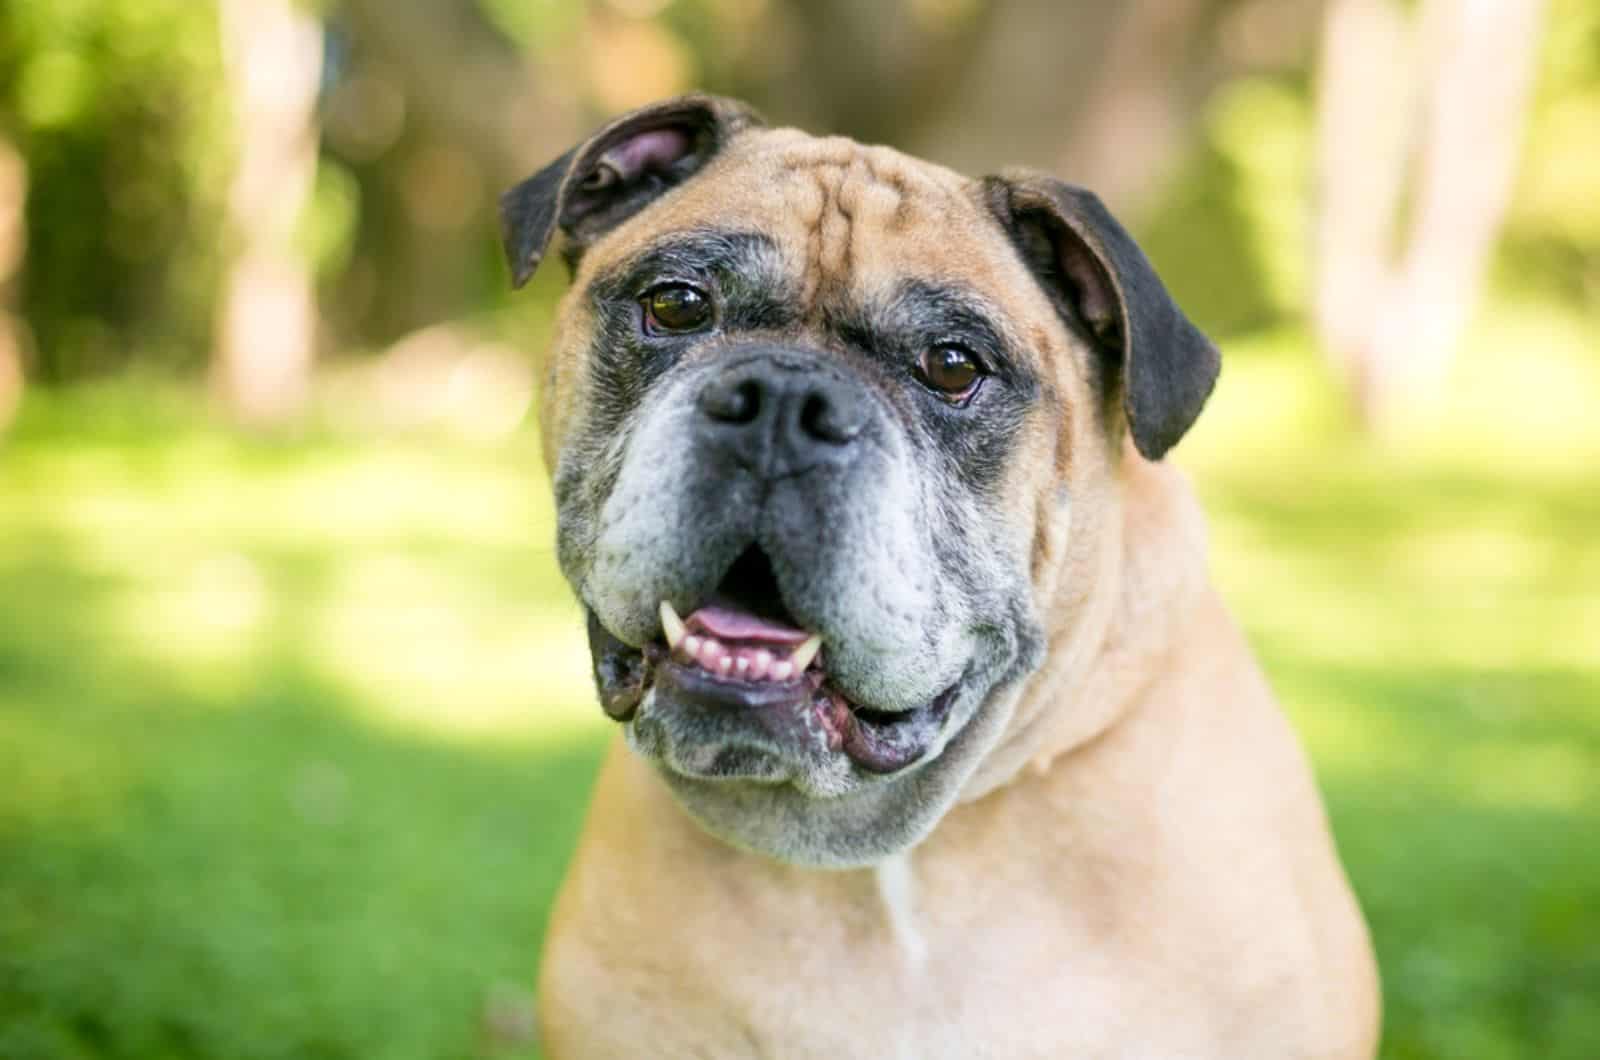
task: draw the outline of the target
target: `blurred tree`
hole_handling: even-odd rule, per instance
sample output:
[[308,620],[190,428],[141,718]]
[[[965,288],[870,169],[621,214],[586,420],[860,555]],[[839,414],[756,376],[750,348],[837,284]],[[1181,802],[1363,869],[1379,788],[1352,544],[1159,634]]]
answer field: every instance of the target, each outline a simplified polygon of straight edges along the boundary
[[[1458,341],[1469,320],[1509,200],[1538,48],[1543,0],[1424,0],[1413,22],[1394,0],[1333,0],[1328,9],[1322,49],[1318,123],[1319,138],[1316,326],[1329,355],[1346,378],[1364,420],[1377,427],[1438,401]],[[1403,213],[1405,233],[1394,250]]]
[[[928,114],[905,146],[970,172],[985,172],[1006,164],[1026,165],[1057,173],[1098,190],[1114,206],[1137,213],[1148,209],[1184,154],[1198,140],[1204,108],[1218,86],[1243,73],[1290,68],[1302,60],[1316,27],[1319,0],[1103,0],[1065,5],[1048,0],[989,0],[955,41],[965,58],[934,71],[943,91],[914,97],[910,108]],[[912,7],[971,8],[980,0],[924,0]]]
[[385,345],[419,328],[464,314],[492,300],[506,286],[497,251],[495,202],[500,192],[567,148],[579,132],[577,88],[543,66],[543,58],[556,44],[571,41],[571,21],[549,5],[525,5],[521,12],[536,40],[523,50],[472,0],[343,0],[332,25],[340,49],[327,104],[328,149],[350,167],[360,187],[361,217],[349,268],[332,289],[334,320],[347,340]]
[[759,37],[741,50],[737,65],[722,63],[708,71],[726,80],[726,90],[754,99],[775,120],[911,149],[957,103],[966,86],[966,75],[982,58],[976,43],[994,33],[1012,5],[980,0],[787,0],[781,4],[749,5],[761,9]]
[[26,336],[22,320],[15,313],[16,288],[26,243],[25,210],[28,177],[26,162],[10,143],[0,134],[0,429],[8,423],[20,400],[23,381],[23,361]]
[[183,0],[65,0],[58,2],[0,3],[0,130],[27,161],[29,192],[26,201],[27,256],[13,296],[32,336],[29,372],[42,381],[56,381],[126,368],[137,362],[194,368],[204,363],[215,279],[226,140],[223,135],[214,5]]
[[280,421],[298,412],[308,394],[318,315],[309,265],[293,238],[315,176],[319,140],[315,109],[322,66],[322,32],[319,18],[290,0],[221,0],[221,52],[236,142],[236,163],[227,208],[229,256],[223,275],[213,372],[214,385],[232,412],[253,423]]
[[[1107,0],[1067,5],[1048,0],[994,0],[982,33],[962,41],[971,58],[949,75],[955,86],[946,96],[947,104],[908,147],[970,172],[986,172],[1007,164],[1024,165],[1055,172],[1099,190],[1114,206],[1141,197],[1152,172],[1168,163],[1175,130],[1193,125],[1204,96],[1205,75],[1194,63],[1205,58],[1206,25],[1214,19],[1222,0]],[[1089,127],[1096,109],[1108,111],[1100,128],[1115,130],[1111,138]],[[1131,158],[1128,165],[1117,165],[1116,154]]]
[[[305,388],[310,350],[385,349],[440,322],[469,319],[509,337],[539,323],[560,280],[552,273],[533,296],[510,301],[494,235],[496,196],[612,113],[695,86],[749,98],[773,120],[895,145],[974,174],[1028,164],[1095,187],[1139,234],[1187,307],[1220,335],[1296,319],[1309,308],[1359,394],[1399,393],[1387,380],[1440,372],[1440,335],[1458,331],[1505,202],[1517,125],[1502,108],[1527,84],[1539,0],[1331,0],[1320,97],[1309,80],[1324,0],[619,0],[29,0],[0,4],[0,128],[24,179],[5,193],[24,224],[7,228],[7,254],[27,253],[2,284],[14,319],[0,360],[44,383],[143,366],[194,372],[209,363],[222,393],[278,393],[285,410]],[[1498,281],[1600,308],[1600,154],[1589,131],[1600,118],[1600,7],[1591,0],[1550,0],[1544,86],[1532,112],[1531,158],[1506,221],[1512,245]],[[305,20],[291,63],[254,59],[272,80],[255,84],[247,68],[272,35],[248,27],[277,16]],[[1313,241],[1305,196],[1319,124],[1323,197]]]
[[1600,323],[1600,177],[1600,143],[1593,131],[1600,128],[1600,5],[1590,0],[1549,0],[1536,97],[1531,113],[1523,163],[1505,222],[1494,281],[1500,288],[1524,298],[1533,295],[1574,305]]

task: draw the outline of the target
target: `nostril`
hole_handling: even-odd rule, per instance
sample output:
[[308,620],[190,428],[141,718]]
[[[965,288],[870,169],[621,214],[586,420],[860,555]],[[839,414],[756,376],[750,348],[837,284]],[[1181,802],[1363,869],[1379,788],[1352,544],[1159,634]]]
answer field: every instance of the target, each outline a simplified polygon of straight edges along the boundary
[[752,422],[761,414],[762,392],[759,382],[747,379],[736,383],[725,383],[712,387],[704,393],[701,404],[703,411],[712,419],[731,424],[747,424]]
[[859,425],[841,416],[834,403],[823,392],[813,391],[805,395],[799,414],[799,423],[805,434],[821,441],[841,444],[851,441],[859,431]]

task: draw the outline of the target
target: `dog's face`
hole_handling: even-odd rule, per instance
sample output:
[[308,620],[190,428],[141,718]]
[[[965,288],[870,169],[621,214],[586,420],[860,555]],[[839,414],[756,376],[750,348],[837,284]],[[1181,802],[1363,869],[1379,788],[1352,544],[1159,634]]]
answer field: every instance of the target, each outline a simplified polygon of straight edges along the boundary
[[560,313],[542,394],[543,432],[556,490],[560,563],[586,610],[600,701],[694,817],[725,840],[799,865],[867,864],[916,843],[947,809],[1008,724],[1017,682],[1041,661],[1048,628],[1046,591],[1078,540],[1092,539],[1105,504],[1074,501],[1109,495],[1124,431],[1147,457],[1158,458],[1192,422],[1216,375],[1217,353],[1173,306],[1143,257],[1092,195],[1042,177],[969,179],[885,149],[762,127],[748,110],[724,100],[688,96],[623,118],[505,196],[506,247],[519,282],[532,272],[557,227],[565,232],[575,280]]

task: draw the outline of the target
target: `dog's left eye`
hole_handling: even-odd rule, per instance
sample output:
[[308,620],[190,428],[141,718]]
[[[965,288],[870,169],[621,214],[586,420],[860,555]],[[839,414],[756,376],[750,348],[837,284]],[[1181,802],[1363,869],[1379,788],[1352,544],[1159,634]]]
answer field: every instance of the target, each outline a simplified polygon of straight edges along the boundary
[[673,334],[691,332],[709,325],[712,314],[712,302],[705,292],[689,284],[669,284],[654,288],[645,294],[642,300],[645,327],[648,332],[658,334]]
[[972,352],[959,344],[948,343],[935,346],[923,353],[917,367],[917,374],[923,383],[946,400],[960,402],[971,396],[985,375],[983,366]]

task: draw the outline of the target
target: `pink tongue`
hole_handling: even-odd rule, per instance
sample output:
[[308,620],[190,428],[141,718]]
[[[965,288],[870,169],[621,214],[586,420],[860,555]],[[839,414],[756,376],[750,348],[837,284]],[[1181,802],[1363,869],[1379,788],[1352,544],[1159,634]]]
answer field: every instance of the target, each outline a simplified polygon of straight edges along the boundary
[[720,640],[755,642],[788,646],[801,644],[808,636],[807,632],[745,612],[716,605],[706,605],[691,613],[686,620],[686,626],[692,630],[700,630]]

